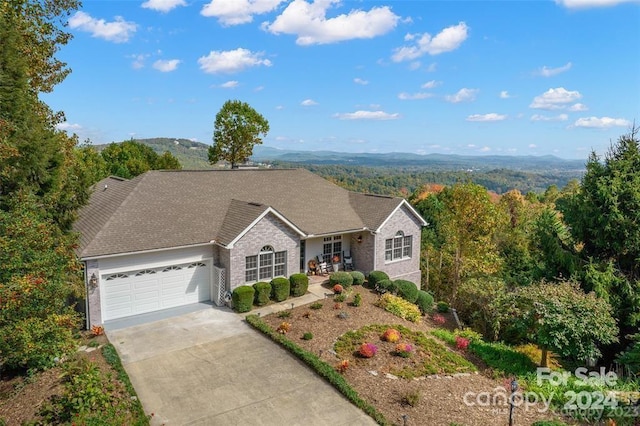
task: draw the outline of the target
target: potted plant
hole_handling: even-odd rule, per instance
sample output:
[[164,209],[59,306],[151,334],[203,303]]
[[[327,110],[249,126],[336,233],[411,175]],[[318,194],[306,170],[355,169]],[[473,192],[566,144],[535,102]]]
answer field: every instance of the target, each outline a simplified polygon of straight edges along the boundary
[[336,272],[339,270],[340,262],[340,257],[338,254],[334,254],[332,258],[333,271]]

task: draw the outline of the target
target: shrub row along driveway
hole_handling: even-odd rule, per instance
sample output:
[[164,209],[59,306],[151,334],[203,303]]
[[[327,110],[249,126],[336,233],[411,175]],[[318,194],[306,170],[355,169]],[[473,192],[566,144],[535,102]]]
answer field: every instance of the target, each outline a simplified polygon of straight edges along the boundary
[[342,397],[338,392],[283,349],[249,327],[240,316],[226,309],[211,308],[155,322],[109,331],[109,340],[115,345],[146,412],[153,415],[151,424],[230,425],[375,425],[374,421]]

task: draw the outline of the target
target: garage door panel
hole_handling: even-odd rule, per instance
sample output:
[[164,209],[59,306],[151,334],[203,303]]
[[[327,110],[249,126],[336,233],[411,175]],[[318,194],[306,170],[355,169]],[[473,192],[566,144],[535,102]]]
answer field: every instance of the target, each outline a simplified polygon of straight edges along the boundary
[[129,273],[103,277],[103,320],[109,320],[197,302],[210,300],[210,268],[203,261],[191,264],[173,265],[152,270],[133,271]]

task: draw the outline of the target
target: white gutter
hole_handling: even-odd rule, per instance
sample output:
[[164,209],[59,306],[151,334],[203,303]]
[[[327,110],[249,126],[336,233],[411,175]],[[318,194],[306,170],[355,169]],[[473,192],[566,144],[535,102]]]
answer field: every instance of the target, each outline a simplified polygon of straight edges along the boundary
[[82,261],[100,259],[116,257],[141,254],[151,253],[163,251],[184,249],[185,248],[206,246],[213,245],[214,241],[212,240],[211,242],[171,247],[152,249],[136,251],[111,254],[99,255],[85,257],[81,257]]

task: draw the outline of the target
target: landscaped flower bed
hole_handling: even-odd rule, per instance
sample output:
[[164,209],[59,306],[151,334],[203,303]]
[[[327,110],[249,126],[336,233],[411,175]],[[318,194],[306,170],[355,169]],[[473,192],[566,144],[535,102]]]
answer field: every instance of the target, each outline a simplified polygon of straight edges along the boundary
[[[352,306],[355,292],[351,292],[336,310],[331,296],[310,306],[295,307],[287,318],[290,328],[286,335],[275,333],[319,361],[323,361],[327,368],[343,377],[360,398],[372,405],[385,416],[389,424],[403,424],[402,415],[407,415],[409,425],[437,425],[455,423],[469,425],[506,424],[509,416],[500,411],[506,407],[468,405],[463,402],[466,393],[492,392],[496,387],[503,386],[504,380],[491,379],[482,374],[482,365],[477,373],[469,360],[476,360],[468,351],[460,350],[436,339],[429,332],[437,327],[427,315],[416,323],[401,318],[375,305],[381,297],[367,288],[359,288],[361,306]],[[526,413],[517,410],[518,424],[531,424],[534,420],[552,419],[551,415],[531,410]],[[364,342],[377,346],[374,356],[366,359],[357,353]],[[259,318],[275,331],[283,320],[274,315]],[[382,336],[390,329],[397,331],[401,338],[393,342],[386,341]],[[398,351],[398,344],[411,346],[411,350]],[[312,333],[313,339],[303,340],[304,333]],[[399,352],[408,352],[405,357]]]

